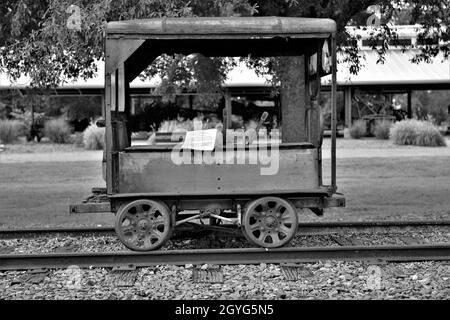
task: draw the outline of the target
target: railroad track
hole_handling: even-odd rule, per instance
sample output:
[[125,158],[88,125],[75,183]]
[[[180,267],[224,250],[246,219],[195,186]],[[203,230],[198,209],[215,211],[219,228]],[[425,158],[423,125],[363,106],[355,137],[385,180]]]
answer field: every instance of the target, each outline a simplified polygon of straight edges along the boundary
[[[386,227],[415,227],[438,226],[450,226],[450,220],[433,220],[397,221],[350,221],[316,222],[299,223],[299,231],[306,233],[313,233],[319,229],[342,228],[363,228]],[[0,229],[0,239],[5,237],[10,238],[19,237],[27,235],[58,234],[89,234],[93,233],[98,234],[110,234],[115,232],[114,228],[110,227],[79,227],[75,228],[61,227],[59,228],[38,228],[16,229]]]
[[22,255],[12,254],[0,255],[0,271],[44,269],[57,269],[66,268],[74,265],[81,268],[99,267],[116,267],[120,266],[137,267],[148,267],[160,265],[184,265],[188,264],[197,265],[207,264],[220,265],[252,264],[269,263],[277,264],[284,263],[303,263],[329,260],[352,261],[384,261],[395,262],[418,261],[435,261],[450,260],[450,243],[441,244],[404,246],[368,246],[300,248],[262,249],[253,248],[249,249],[190,250],[172,251],[155,251],[146,253],[124,252],[102,253],[62,253]]
[[[38,254],[8,254],[0,255],[0,271],[64,268],[74,265],[84,268],[91,267],[110,267],[125,266],[146,267],[158,265],[215,264],[220,265],[272,263],[296,263],[313,262],[326,260],[361,261],[381,260],[386,261],[409,261],[450,260],[450,243],[438,244],[420,244],[373,246],[350,245],[346,242],[339,247],[293,247],[267,250],[254,248],[236,249],[182,250],[157,251],[145,253],[125,252],[97,253],[60,253]],[[450,220],[433,220],[417,221],[375,221],[363,222],[359,221],[341,222],[311,222],[299,224],[299,232],[313,234],[328,229],[351,228],[404,227],[450,226]],[[62,228],[20,229],[0,230],[0,238],[36,236],[48,234],[112,234],[115,230],[110,227],[95,227],[91,228]]]

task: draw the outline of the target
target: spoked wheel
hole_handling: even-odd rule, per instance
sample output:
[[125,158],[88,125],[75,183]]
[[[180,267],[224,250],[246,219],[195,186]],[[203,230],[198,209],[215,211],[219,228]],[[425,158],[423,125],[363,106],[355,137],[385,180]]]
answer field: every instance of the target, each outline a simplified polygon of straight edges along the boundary
[[288,201],[277,197],[267,197],[253,201],[247,205],[244,215],[243,224],[243,233],[249,241],[259,246],[267,248],[275,248],[285,246],[294,236],[298,227],[298,220],[297,213],[294,206]]
[[161,247],[170,237],[172,229],[170,211],[168,207],[162,202],[151,200],[137,200],[121,207],[117,213],[115,226],[116,232],[121,242],[128,248],[135,251],[148,251],[155,250]]

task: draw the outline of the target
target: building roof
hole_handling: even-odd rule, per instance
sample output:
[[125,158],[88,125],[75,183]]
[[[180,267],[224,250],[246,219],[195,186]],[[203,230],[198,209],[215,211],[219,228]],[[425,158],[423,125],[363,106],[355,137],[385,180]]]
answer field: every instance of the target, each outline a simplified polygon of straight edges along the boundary
[[[449,60],[444,60],[442,54],[436,57],[431,59],[431,63],[422,62],[418,64],[414,64],[410,60],[417,51],[415,50],[409,50],[404,53],[400,50],[391,49],[386,54],[385,64],[377,63],[378,56],[375,51],[367,50],[360,51],[365,58],[361,61],[363,65],[358,75],[354,75],[350,74],[348,66],[344,63],[338,64],[338,85],[343,86],[370,86],[393,85],[403,86],[414,85],[434,85],[439,84],[448,85],[450,90],[450,64]],[[226,87],[262,87],[269,86],[267,79],[257,76],[253,70],[249,70],[246,66],[241,64],[235,69],[231,71],[226,82]],[[94,78],[85,81],[81,79],[61,85],[60,89],[104,89],[104,62],[97,62],[98,73]],[[23,77],[14,83],[4,74],[0,74],[0,89],[25,89],[29,84],[29,77]],[[144,82],[137,77],[131,84],[131,88],[151,88],[157,86],[160,81],[157,77]],[[327,84],[330,82],[331,76],[324,77],[322,83]]]
[[[247,69],[243,64],[231,71],[228,75],[228,79],[225,83],[226,87],[231,87],[235,86],[240,87],[265,86],[267,84],[265,79],[256,75],[255,71]],[[79,79],[65,83],[59,87],[62,89],[104,89],[104,83],[105,63],[100,61],[101,62],[97,62],[97,74],[92,78],[87,80]],[[26,89],[30,84],[30,77],[23,76],[15,82],[8,78],[6,74],[0,72],[0,90],[11,89]],[[143,82],[138,76],[130,85],[131,88],[153,88],[159,85],[161,80],[158,76]]]
[[384,63],[376,63],[379,58],[377,52],[370,50],[363,50],[359,53],[364,57],[362,61],[362,67],[357,75],[350,74],[348,65],[344,63],[340,63],[338,67],[338,84],[345,86],[353,85],[357,86],[368,85],[387,85],[394,84],[398,85],[421,84],[450,84],[450,63],[448,59],[444,60],[442,53],[436,57],[431,59],[431,63],[422,62],[417,64],[410,61],[420,50],[408,50],[404,52],[400,49],[391,49],[386,52]]

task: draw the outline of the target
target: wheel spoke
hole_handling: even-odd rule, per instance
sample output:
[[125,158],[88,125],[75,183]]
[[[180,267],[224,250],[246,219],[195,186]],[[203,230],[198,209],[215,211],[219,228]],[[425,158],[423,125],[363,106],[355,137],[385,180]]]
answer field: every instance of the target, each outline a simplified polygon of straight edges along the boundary
[[281,209],[285,207],[284,206],[282,203],[277,203],[273,210],[277,213],[284,214],[282,213],[281,213]]
[[128,236],[124,235],[127,240],[127,242],[134,244],[139,240],[139,236],[137,234],[133,233],[132,235]]
[[271,236],[273,243],[280,243],[281,241],[279,237],[278,233],[275,233],[271,234]]
[[255,211],[253,211],[253,212],[249,214],[249,218],[253,218],[252,217],[256,219],[257,220],[261,219],[262,213]]
[[287,236],[290,236],[288,235],[292,232],[291,231],[290,229],[283,225],[279,227],[280,232],[281,232]]
[[144,243],[145,247],[149,249],[151,249],[154,245],[151,240],[153,239],[151,238],[153,237],[149,236],[145,238]]
[[260,227],[261,227],[259,223],[255,223],[255,224],[249,226],[249,231],[252,232],[253,232],[260,229]]
[[288,223],[292,222],[292,216],[288,215],[284,215],[280,218],[283,223]]
[[152,234],[151,232],[150,238],[157,238],[159,242],[160,239],[162,239],[163,235],[163,233],[162,233],[158,230],[153,230]]
[[134,235],[134,230],[135,230],[133,226],[131,225],[125,227],[124,226],[122,230],[123,234],[128,234],[126,233],[132,232]]
[[136,212],[139,214],[141,214],[145,212],[144,208],[143,206],[145,205],[141,204],[137,206],[136,207]]
[[130,222],[131,223],[136,222],[137,218],[136,215],[134,215],[128,212],[128,213],[125,214],[124,218],[129,220]]
[[268,234],[267,231],[263,231],[262,233],[261,231],[259,238],[258,236],[258,241],[262,242],[263,243],[264,243]]
[[159,209],[155,207],[151,207],[149,211],[148,212],[148,213],[150,217],[154,217],[155,219],[155,214],[158,210]]
[[154,226],[158,227],[158,226],[162,225],[166,225],[166,219],[165,221],[164,217],[161,216],[159,217],[154,220],[153,221]]

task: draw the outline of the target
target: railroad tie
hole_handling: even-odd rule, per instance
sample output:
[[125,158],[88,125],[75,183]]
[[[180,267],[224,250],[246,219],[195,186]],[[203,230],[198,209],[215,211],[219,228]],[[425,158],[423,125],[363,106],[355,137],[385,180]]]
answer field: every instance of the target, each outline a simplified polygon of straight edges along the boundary
[[133,287],[137,279],[139,273],[133,265],[128,265],[130,266],[122,266],[114,267],[111,271],[109,275],[110,277],[109,282],[112,286],[117,287]]
[[313,276],[313,274],[302,266],[298,264],[286,263],[284,263],[280,265],[283,275],[286,281],[297,281],[303,278],[305,278]]
[[205,265],[203,266],[194,266],[192,270],[192,279],[194,283],[223,283],[224,281],[223,272],[221,267],[219,266],[211,266]]

